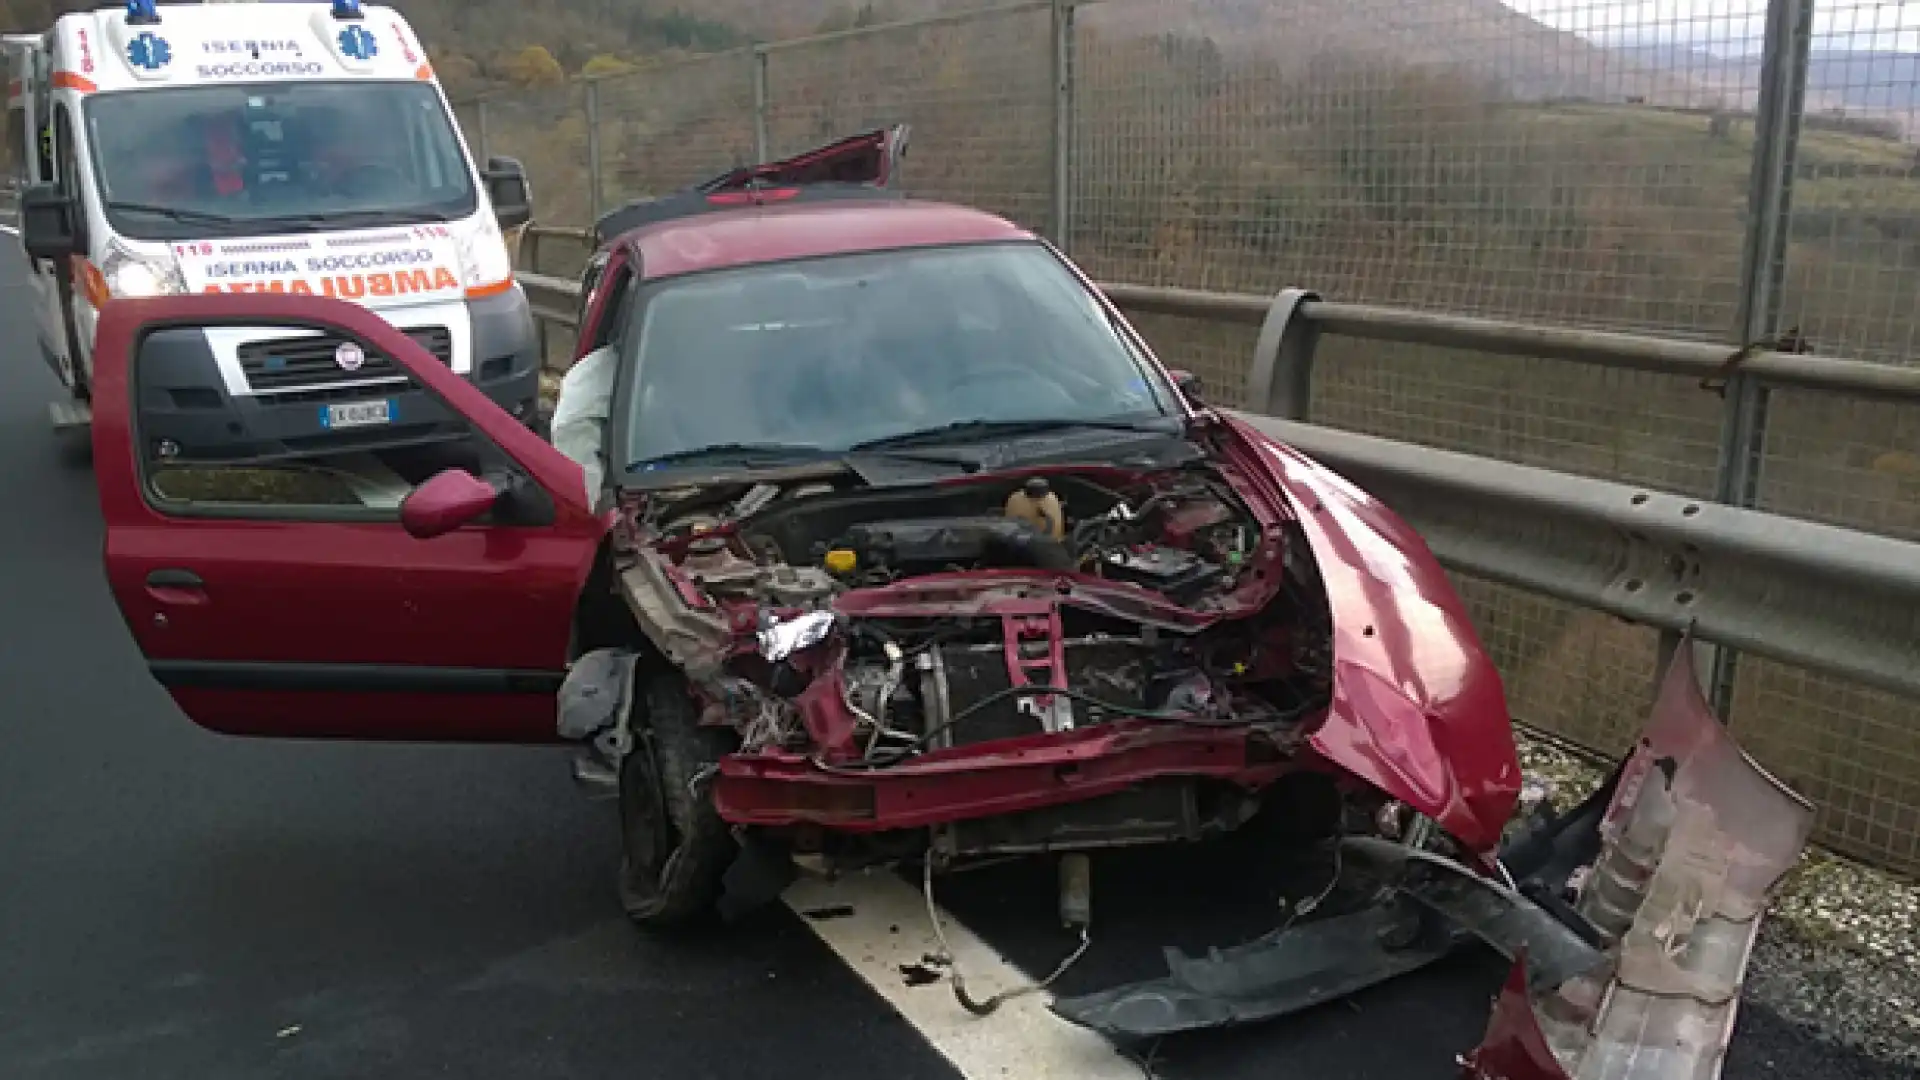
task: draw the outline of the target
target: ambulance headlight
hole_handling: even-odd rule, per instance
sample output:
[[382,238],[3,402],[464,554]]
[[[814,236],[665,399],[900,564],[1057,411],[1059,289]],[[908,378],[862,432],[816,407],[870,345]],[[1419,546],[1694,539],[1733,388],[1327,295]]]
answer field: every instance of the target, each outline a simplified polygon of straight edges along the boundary
[[505,291],[512,285],[514,269],[509,251],[496,222],[483,214],[476,228],[464,235],[459,243],[464,285],[469,294],[482,296]]
[[102,263],[101,272],[111,297],[131,299],[183,294],[186,290],[184,279],[175,260],[169,255],[139,254],[112,243]]

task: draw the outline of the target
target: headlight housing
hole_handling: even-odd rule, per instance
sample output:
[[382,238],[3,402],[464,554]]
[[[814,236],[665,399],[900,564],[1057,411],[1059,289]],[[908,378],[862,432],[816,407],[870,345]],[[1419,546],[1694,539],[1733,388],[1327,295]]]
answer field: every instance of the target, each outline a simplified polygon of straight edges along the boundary
[[483,215],[475,228],[460,239],[459,248],[464,284],[469,294],[487,295],[505,290],[512,284],[514,269],[510,253],[497,223],[489,216]]
[[115,240],[110,242],[99,267],[110,297],[131,299],[184,294],[187,290],[185,280],[177,262],[169,252],[151,253],[135,252]]

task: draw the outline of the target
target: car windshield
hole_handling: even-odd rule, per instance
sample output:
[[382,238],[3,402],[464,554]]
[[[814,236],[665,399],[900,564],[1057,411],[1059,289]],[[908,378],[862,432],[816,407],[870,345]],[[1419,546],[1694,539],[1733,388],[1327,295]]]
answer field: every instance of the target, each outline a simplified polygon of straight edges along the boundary
[[1178,414],[1167,386],[1120,333],[1096,299],[1052,252],[1035,242],[876,252],[765,265],[665,281],[651,286],[634,313],[626,455],[630,468],[686,459],[704,448],[746,447],[833,452],[945,428],[957,440],[1033,422],[1163,425]]
[[318,227],[320,218],[378,224],[452,220],[470,215],[478,205],[470,171],[439,94],[425,82],[350,81],[180,87],[96,95],[87,99],[85,115],[99,193],[115,231],[138,240],[185,240],[218,232],[277,233]]

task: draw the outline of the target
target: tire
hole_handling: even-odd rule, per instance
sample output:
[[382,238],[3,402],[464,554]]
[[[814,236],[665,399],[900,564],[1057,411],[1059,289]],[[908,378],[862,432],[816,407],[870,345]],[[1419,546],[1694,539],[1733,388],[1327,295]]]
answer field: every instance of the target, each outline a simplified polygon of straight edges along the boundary
[[62,311],[62,320],[71,367],[71,395],[77,401],[91,403],[91,385],[87,370],[87,362],[83,360],[81,336],[77,330],[73,288],[70,278],[62,277],[58,289]]
[[722,880],[738,849],[731,832],[706,795],[691,792],[690,784],[734,748],[734,739],[730,731],[697,726],[697,715],[684,680],[676,676],[642,676],[644,717],[635,716],[634,746],[620,766],[619,799],[623,851],[618,883],[621,902],[630,920],[649,929],[672,929],[698,922],[713,914],[722,890]]

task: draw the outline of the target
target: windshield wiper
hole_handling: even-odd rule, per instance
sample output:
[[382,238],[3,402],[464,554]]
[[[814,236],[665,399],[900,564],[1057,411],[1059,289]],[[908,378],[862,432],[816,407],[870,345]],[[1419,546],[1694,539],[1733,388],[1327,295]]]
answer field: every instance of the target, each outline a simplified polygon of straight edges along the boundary
[[1001,420],[973,419],[866,441],[850,448],[855,452],[890,449],[991,437],[1016,436],[1079,429],[1088,429],[1140,434],[1173,434],[1166,417],[1140,418]]
[[137,213],[163,217],[185,224],[201,224],[221,226],[230,226],[242,224],[242,219],[216,213],[152,204],[109,200],[104,203],[104,208],[110,212]]
[[813,445],[768,443],[728,443],[679,450],[639,460],[629,464],[628,471],[641,471],[664,466],[702,462],[774,458],[790,460],[799,459],[808,460],[836,456],[836,452]]
[[340,211],[320,211],[269,216],[247,220],[272,225],[303,225],[318,228],[344,228],[435,223],[449,223],[452,219],[445,214],[431,211],[371,210],[344,210]]

